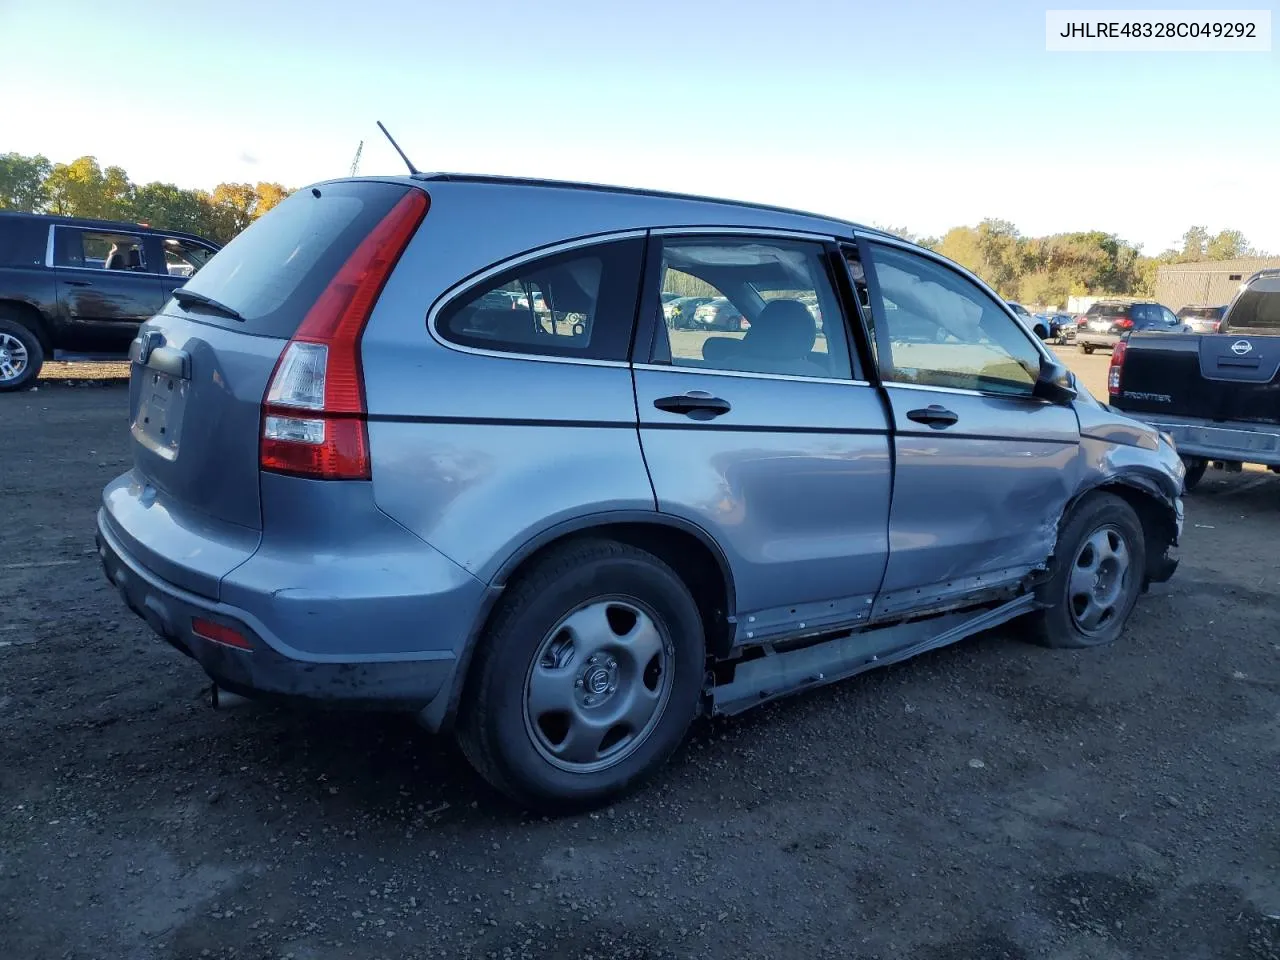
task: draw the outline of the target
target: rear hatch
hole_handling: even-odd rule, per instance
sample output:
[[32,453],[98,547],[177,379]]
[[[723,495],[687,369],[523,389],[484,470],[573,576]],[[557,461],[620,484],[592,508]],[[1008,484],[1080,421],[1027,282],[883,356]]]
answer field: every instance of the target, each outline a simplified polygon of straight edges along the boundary
[[1085,329],[1091,333],[1108,334],[1119,334],[1132,327],[1131,308],[1130,304],[1094,304],[1087,312],[1085,318]]
[[140,561],[177,584],[207,596],[217,596],[218,581],[257,549],[262,527],[259,475],[264,394],[284,348],[352,253],[412,187],[391,182],[344,181],[298,191],[237,236],[184,285],[140,331],[131,351],[130,422],[135,469],[104,497],[113,531]]

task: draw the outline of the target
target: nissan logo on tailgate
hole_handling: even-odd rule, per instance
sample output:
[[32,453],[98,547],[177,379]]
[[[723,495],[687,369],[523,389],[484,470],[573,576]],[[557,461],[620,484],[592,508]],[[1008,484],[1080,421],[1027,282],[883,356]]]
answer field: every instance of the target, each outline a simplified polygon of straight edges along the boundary
[[1252,351],[1252,346],[1250,341],[1241,339],[1232,344],[1230,348],[1232,352],[1238,356],[1242,356]]

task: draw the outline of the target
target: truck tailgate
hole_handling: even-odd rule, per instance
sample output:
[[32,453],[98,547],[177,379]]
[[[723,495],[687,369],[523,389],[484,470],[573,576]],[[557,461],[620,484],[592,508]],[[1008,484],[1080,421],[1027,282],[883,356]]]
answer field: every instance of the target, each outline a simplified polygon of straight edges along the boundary
[[1119,391],[1112,396],[1112,405],[1126,412],[1199,418],[1214,421],[1280,422],[1280,383],[1276,382],[1280,366],[1280,336],[1199,335],[1191,334],[1134,334],[1129,338],[1120,373]]

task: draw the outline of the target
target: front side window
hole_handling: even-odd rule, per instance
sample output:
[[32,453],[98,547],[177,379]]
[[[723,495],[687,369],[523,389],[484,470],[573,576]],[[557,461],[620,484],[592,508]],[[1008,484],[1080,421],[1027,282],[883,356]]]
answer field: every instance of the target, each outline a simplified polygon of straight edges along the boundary
[[680,367],[815,378],[852,379],[848,338],[843,315],[828,272],[825,249],[821,244],[772,238],[667,238],[662,247],[661,276],[664,322],[656,357]]
[[166,237],[161,240],[166,263],[166,271],[170,276],[191,277],[202,268],[214,254],[213,250],[203,245],[179,238]]
[[125,233],[58,227],[55,234],[55,266],[127,272],[145,272],[147,268],[142,236]]
[[1024,332],[995,299],[967,278],[938,262],[906,250],[871,243],[869,249],[874,281],[870,286],[881,373],[886,381],[1017,395],[1030,395],[1039,374],[1041,355]]
[[490,278],[457,298],[441,311],[436,330],[447,339],[462,345],[508,352],[590,359],[626,360],[636,309],[643,249],[642,240],[624,240],[594,245],[530,261]]

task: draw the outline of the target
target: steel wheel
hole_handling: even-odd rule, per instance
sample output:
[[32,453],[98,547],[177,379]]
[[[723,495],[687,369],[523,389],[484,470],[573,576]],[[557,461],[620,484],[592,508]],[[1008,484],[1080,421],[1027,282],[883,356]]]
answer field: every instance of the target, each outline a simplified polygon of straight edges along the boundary
[[1067,586],[1068,609],[1077,628],[1087,634],[1094,634],[1106,629],[1119,612],[1127,595],[1128,583],[1131,572],[1131,551],[1121,530],[1114,525],[1109,524],[1098,529],[1081,543],[1072,567]]
[[667,704],[672,689],[674,644],[654,616],[635,600],[595,600],[567,615],[546,634],[533,659],[525,681],[525,727],[534,745],[546,761],[563,770],[575,773],[592,773],[618,764],[634,753],[656,727]]
[[29,361],[27,348],[18,338],[4,331],[0,331],[0,383],[10,382],[18,380],[27,368]]

